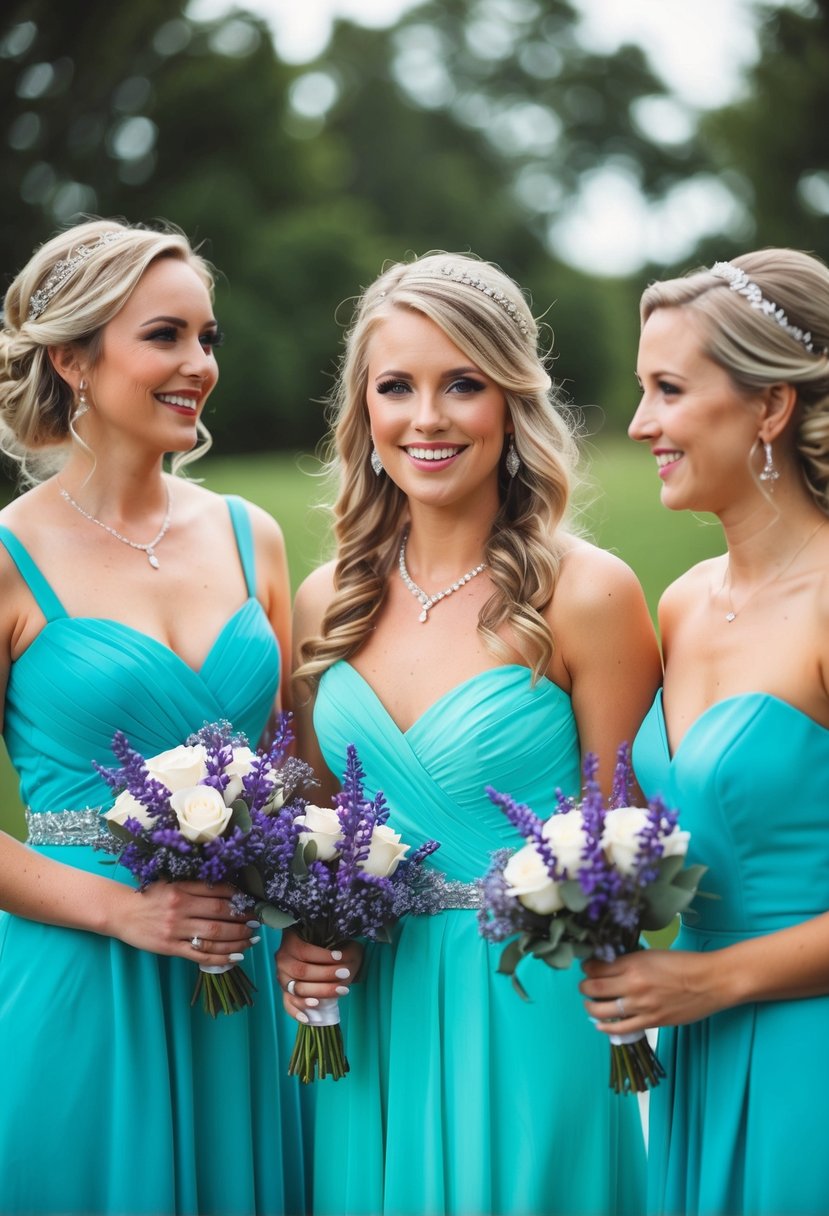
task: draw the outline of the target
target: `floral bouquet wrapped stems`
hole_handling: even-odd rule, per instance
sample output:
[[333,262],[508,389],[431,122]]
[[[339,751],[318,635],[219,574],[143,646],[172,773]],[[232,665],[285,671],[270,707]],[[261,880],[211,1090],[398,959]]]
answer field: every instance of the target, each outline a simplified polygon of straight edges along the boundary
[[[436,841],[427,841],[407,859],[408,846],[387,824],[389,810],[380,791],[373,800],[365,798],[362,769],[354,745],[348,747],[344,785],[329,809],[306,804],[299,814],[286,815],[285,808],[272,822],[271,846],[257,866],[262,878],[262,897],[256,904],[256,915],[264,922],[280,929],[292,924],[308,943],[329,949],[357,936],[379,942],[390,942],[390,928],[402,915],[432,912],[439,906],[438,894],[442,875],[419,864],[439,847]],[[309,1024],[299,1024],[288,1072],[306,1083],[329,1076],[338,1081],[349,1071],[343,1043],[337,998],[329,998],[308,1011]]]
[[[245,736],[234,732],[227,721],[206,725],[180,745],[147,759],[132,748],[123,732],[116,732],[112,749],[121,766],[113,769],[95,765],[105,781],[118,794],[112,808],[102,816],[110,833],[97,846],[110,853],[137,879],[140,892],[156,881],[198,880],[209,884],[229,882],[241,887],[254,864],[264,851],[269,816],[279,812],[311,770],[285,755],[292,738],[289,715],[281,716],[270,748],[253,752]],[[242,968],[232,964],[211,965],[204,962],[199,969],[191,1004],[201,997],[204,1010],[212,1015],[232,1013],[253,1003],[254,986]],[[242,915],[251,903],[240,893],[237,910]]]
[[[567,968],[577,959],[596,958],[607,962],[639,948],[640,931],[664,928],[691,902],[706,866],[683,866],[690,835],[678,829],[678,811],[668,809],[660,799],[649,800],[646,807],[630,806],[632,779],[629,750],[625,743],[619,750],[612,791],[607,806],[596,779],[597,758],[589,754],[584,761],[584,794],[579,804],[557,792],[558,810],[545,822],[529,808],[490,788],[486,791],[527,842],[518,851],[502,850],[495,854],[484,880],[484,898],[478,921],[483,937],[496,942],[511,938],[501,955],[498,971],[510,975],[518,993],[528,999],[515,971],[528,954],[555,968]],[[665,1073],[643,1032],[611,1037],[611,1086],[617,1093],[642,1092],[658,1083]]]

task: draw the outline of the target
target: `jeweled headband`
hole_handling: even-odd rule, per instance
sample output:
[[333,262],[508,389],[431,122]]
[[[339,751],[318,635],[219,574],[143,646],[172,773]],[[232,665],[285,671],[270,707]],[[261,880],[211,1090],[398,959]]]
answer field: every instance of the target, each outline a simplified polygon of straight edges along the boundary
[[763,296],[760,287],[748,277],[744,271],[728,262],[717,262],[711,268],[711,273],[728,282],[731,289],[745,297],[753,308],[765,314],[805,347],[808,352],[814,353],[812,334],[790,323],[784,310]]
[[496,303],[500,305],[516,324],[522,334],[526,336],[529,332],[528,326],[521,316],[515,304],[501,291],[492,287],[482,279],[450,264],[445,264],[442,268],[442,273],[454,281],[472,287],[493,299]]
[[29,321],[37,319],[48,305],[53,297],[74,274],[78,267],[85,263],[91,255],[120,239],[126,234],[123,230],[113,230],[105,233],[89,245],[79,244],[74,250],[72,256],[57,262],[43,286],[32,294],[29,305],[28,316]]

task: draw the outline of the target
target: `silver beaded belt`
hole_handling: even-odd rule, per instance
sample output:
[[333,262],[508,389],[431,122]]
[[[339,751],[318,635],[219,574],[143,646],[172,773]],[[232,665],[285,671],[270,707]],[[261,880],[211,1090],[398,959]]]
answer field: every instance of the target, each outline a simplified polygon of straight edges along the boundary
[[28,832],[26,843],[30,845],[90,845],[107,834],[107,830],[100,817],[101,807],[90,807],[79,810],[34,813],[27,807],[25,815]]
[[436,903],[433,910],[435,914],[449,910],[476,910],[482,907],[482,887],[480,882],[474,882],[466,883],[459,880],[436,879],[432,891],[436,897]]

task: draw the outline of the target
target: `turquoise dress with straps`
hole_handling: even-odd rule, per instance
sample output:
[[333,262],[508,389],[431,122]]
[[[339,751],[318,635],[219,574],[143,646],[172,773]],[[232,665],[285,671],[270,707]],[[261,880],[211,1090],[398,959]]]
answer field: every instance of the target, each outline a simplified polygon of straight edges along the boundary
[[[524,1003],[496,967],[502,947],[482,940],[473,906],[403,920],[391,945],[368,946],[361,980],[341,1002],[345,1043],[351,1071],[345,1080],[315,1084],[316,1112],[314,1180],[314,1213],[347,1216],[387,1213],[391,1216],[641,1216],[644,1206],[644,1148],[637,1103],[610,1092],[608,1042],[590,1025],[578,989],[580,970],[554,972],[539,962],[526,961],[520,975],[532,1000]],[[432,837],[442,845],[430,861],[459,887],[483,876],[493,850],[522,843],[506,818],[484,793],[489,784],[548,816],[554,810],[556,787],[575,795],[580,787],[579,739],[569,696],[547,678],[533,683],[528,668],[510,664],[481,672],[443,695],[405,732],[400,730],[366,680],[343,660],[329,667],[320,680],[314,715],[315,730],[331,772],[343,773],[348,744],[356,744],[371,795],[381,788],[391,808],[390,823],[413,848]]]
[[[0,1213],[232,1215],[299,1213],[304,1205],[303,1159],[295,1083],[284,1074],[294,1026],[284,1016],[275,982],[272,933],[246,954],[243,966],[257,987],[253,1008],[214,1019],[190,1005],[195,964],[137,950],[111,937],[38,923],[0,912]],[[227,718],[255,744],[266,724],[279,685],[279,647],[255,591],[254,549],[248,513],[241,499],[226,499],[249,595],[221,629],[198,672],[159,641],[112,619],[69,616],[23,545],[6,527],[0,527],[0,539],[47,620],[40,633],[11,667],[6,694],[4,737],[30,816],[32,848],[65,864],[133,885],[127,871],[102,865],[104,855],[88,844],[50,843],[57,830],[43,812],[86,810],[85,821],[112,798],[91,762],[112,763],[111,738],[118,728],[146,756],[176,746],[207,722]]]
[[[675,1216],[824,1216],[829,1210],[829,1155],[826,1150],[825,1112],[829,1095],[829,994],[806,999],[752,1002],[729,1008],[706,1019],[659,1032],[658,1053],[668,1075],[651,1096],[648,1178],[650,1212]],[[742,693],[713,704],[694,721],[674,751],[669,744],[660,691],[636,738],[632,756],[639,783],[648,795],[660,794],[680,811],[680,825],[691,832],[688,860],[708,866],[700,888],[715,898],[696,898],[681,927],[675,948],[704,953],[792,926],[829,911],[829,730],[792,705],[766,692]]]

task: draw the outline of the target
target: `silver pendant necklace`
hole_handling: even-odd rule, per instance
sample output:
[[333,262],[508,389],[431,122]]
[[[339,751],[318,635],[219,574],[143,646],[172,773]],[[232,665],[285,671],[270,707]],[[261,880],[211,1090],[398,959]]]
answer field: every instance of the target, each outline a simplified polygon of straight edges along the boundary
[[162,541],[168,530],[171,522],[172,505],[169,489],[165,484],[167,501],[166,512],[161,528],[151,542],[147,543],[134,542],[107,524],[98,519],[79,505],[63,486],[58,483],[60,496],[83,517],[95,524],[123,543],[146,554],[148,562],[153,569],[159,569],[159,561],[154,551],[156,546]]
[[[744,610],[748,604],[758,592],[770,586],[780,578],[792,565],[798,556],[803,552],[827,521],[823,519],[817,526],[795,550],[791,557],[777,573],[754,589],[746,599],[739,610],[740,612]],[[725,620],[730,624],[736,619],[738,612],[734,607],[731,591],[730,563],[724,575],[721,591],[725,590],[730,610],[725,615]]]
[[459,589],[483,571],[488,563],[481,563],[469,571],[445,589],[431,596],[427,595],[414,581],[409,574],[405,560],[406,546],[408,538],[408,530],[403,535],[400,548],[398,565],[400,577],[410,592],[421,603],[422,609],[418,619],[422,623],[427,623],[429,610],[440,601]]

